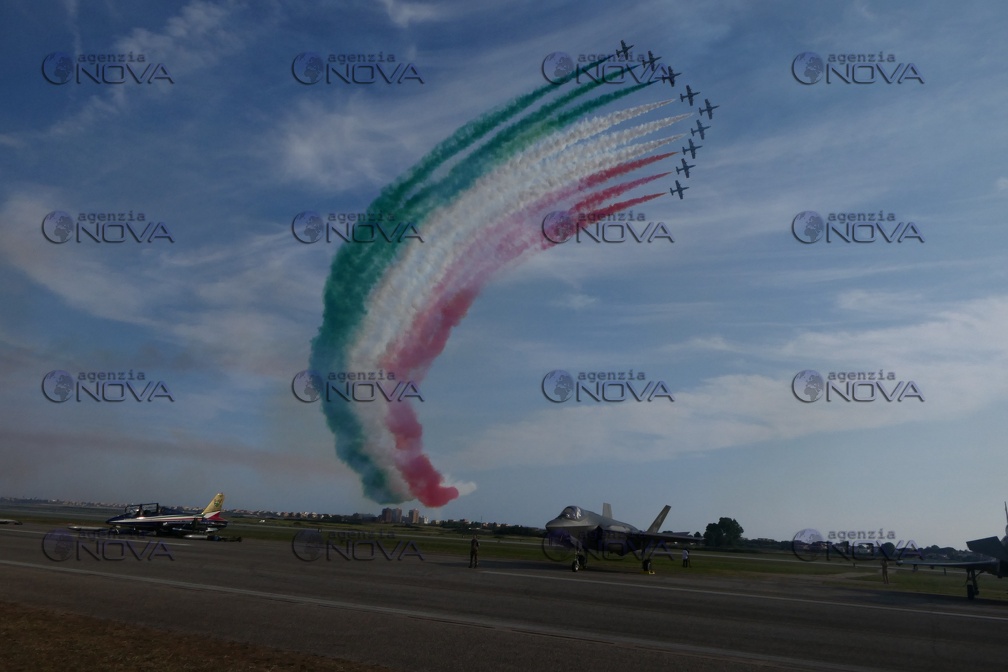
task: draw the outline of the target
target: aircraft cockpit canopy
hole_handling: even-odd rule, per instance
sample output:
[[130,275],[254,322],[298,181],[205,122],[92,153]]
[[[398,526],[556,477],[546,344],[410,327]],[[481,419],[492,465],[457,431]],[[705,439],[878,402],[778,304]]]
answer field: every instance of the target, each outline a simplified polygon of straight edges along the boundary
[[574,506],[567,506],[562,512],[559,517],[569,520],[580,520],[582,516],[581,508]]
[[130,504],[125,507],[125,513],[131,517],[139,517],[152,516],[157,514],[160,508],[158,503],[147,503],[143,504]]

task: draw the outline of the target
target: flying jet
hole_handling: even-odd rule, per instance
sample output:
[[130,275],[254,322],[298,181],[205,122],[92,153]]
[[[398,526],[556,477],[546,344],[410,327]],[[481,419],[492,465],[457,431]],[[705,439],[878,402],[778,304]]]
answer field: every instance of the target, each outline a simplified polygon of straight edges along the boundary
[[[152,532],[158,535],[192,538],[213,538],[214,533],[228,525],[228,521],[220,519],[224,493],[217,493],[201,514],[188,514],[162,507],[157,503],[131,504],[126,506],[123,514],[109,518],[106,522],[113,532],[148,533]],[[101,531],[108,528],[69,526],[69,529],[88,532]]]
[[645,66],[656,69],[657,61],[662,58],[659,56],[655,57],[649,49],[648,51],[648,58],[644,62]]
[[677,193],[681,201],[684,197],[682,193],[690,187],[681,186],[677,179],[675,183],[677,187],[674,189],[670,188],[670,193],[675,196]]
[[692,137],[689,140],[689,147],[681,147],[683,153],[689,152],[691,154],[691,158],[695,160],[696,156],[696,150],[702,147],[702,145],[694,145]]
[[628,553],[636,555],[639,550],[644,571],[651,571],[651,555],[667,541],[683,543],[696,543],[697,539],[687,533],[670,533],[658,531],[671,507],[666,505],[646,531],[639,530],[632,525],[613,519],[610,504],[604,502],[602,515],[574,506],[568,506],[554,519],[545,524],[549,540],[557,540],[564,545],[575,549],[575,556],[571,567],[574,572],[587,567],[588,556],[587,551],[591,549],[622,556]]
[[691,107],[693,103],[693,98],[701,92],[698,91],[694,93],[688,84],[686,87],[686,94],[680,94],[680,101],[682,102],[688,98],[688,103]]
[[712,114],[713,110],[721,106],[715,105],[712,106],[709,100],[705,98],[705,102],[706,106],[697,109],[701,114],[707,113],[710,120],[712,120]]
[[660,80],[669,82],[671,87],[675,88],[675,81],[676,77],[681,75],[684,73],[676,73],[670,65],[665,68],[665,74],[661,76]]
[[[1006,536],[999,540],[997,536],[967,541],[966,545],[973,552],[990,557],[992,559],[969,562],[931,562],[922,559],[916,560],[900,560],[899,564],[912,564],[915,568],[919,565],[927,566],[931,568],[940,567],[965,569],[967,576],[966,580],[967,598],[971,600],[980,593],[976,575],[986,572],[1000,578],[1008,576],[1008,524],[1005,531]],[[1006,522],[1008,522],[1008,502],[1005,503]]]
[[629,51],[634,45],[626,45],[625,41],[620,40],[621,44],[621,49],[618,49],[616,52],[617,57],[621,57],[625,60],[628,60],[630,56]]
[[688,164],[685,158],[681,159],[682,167],[676,167],[676,174],[685,173],[685,178],[689,178],[690,174],[689,173],[690,168],[695,167],[695,164]]
[[691,129],[691,136],[695,135],[699,133],[701,139],[705,139],[705,131],[711,127],[709,126],[704,126],[701,121],[702,120],[697,120],[697,129]]

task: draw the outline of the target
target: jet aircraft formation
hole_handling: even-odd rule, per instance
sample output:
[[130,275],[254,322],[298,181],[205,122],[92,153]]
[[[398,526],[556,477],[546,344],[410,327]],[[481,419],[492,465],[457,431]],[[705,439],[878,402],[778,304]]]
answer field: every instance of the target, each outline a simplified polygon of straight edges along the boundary
[[[705,139],[705,132],[711,128],[704,125],[698,119],[696,128],[691,129],[691,137],[689,141],[689,149],[683,147],[683,152],[689,151],[692,159],[696,160],[696,150],[703,146],[693,144],[692,136],[699,134],[701,140]],[[669,84],[674,89],[676,85],[676,78],[681,76],[683,72],[676,72],[672,66],[661,66],[662,73],[660,80]],[[636,46],[620,39],[620,48],[615,51],[616,57],[626,61],[631,59],[630,49]],[[653,69],[656,74],[659,68],[658,63],[663,57],[654,55],[652,51],[648,49],[648,57],[642,61],[645,69]],[[702,118],[705,113],[709,120],[713,120],[713,111],[721,105],[713,105],[709,99],[704,98],[705,105],[696,109]],[[679,94],[680,102],[687,101],[689,106],[693,107],[694,99],[701,91],[694,91],[687,85],[685,94]],[[674,188],[670,188],[670,194],[684,200],[684,191],[690,187],[682,186],[677,179]],[[682,173],[686,179],[690,177],[690,169],[696,166],[688,164],[683,158],[681,166],[675,168],[677,175]]]

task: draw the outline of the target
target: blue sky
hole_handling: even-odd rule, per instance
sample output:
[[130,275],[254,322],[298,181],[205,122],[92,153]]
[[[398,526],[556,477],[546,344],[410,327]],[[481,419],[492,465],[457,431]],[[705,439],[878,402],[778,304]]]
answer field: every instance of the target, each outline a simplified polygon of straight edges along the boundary
[[[1001,532],[1004,489],[1008,349],[1004,214],[1008,199],[1005,48],[1008,11],[994,1],[956,9],[944,3],[578,3],[577,11],[546,3],[385,2],[313,3],[28,3],[3,5],[0,131],[0,372],[1,492],[5,495],[201,504],[223,490],[229,507],[344,512],[380,510],[363,496],[357,476],[337,460],[319,405],[302,404],[291,395],[291,378],[307,366],[310,340],[321,325],[322,291],[335,246],[300,244],[291,234],[290,221],[299,211],[360,212],[390,182],[463,123],[544,83],[539,69],[546,54],[614,51],[620,39],[661,56],[679,72],[673,113],[692,111],[677,99],[687,83],[718,106],[683,200],[667,196],[635,209],[671,230],[675,243],[558,246],[498,275],[477,300],[422,383],[425,447],[435,466],[477,490],[428,515],[541,525],[571,502],[595,510],[608,500],[620,519],[646,526],[664,503],[672,504],[668,527],[694,531],[723,516],[735,517],[750,537],[790,538],[797,530],[894,530],[898,538],[963,547],[965,540]],[[669,384],[675,403],[552,404],[540,392],[542,378],[552,371],[639,371]],[[176,401],[53,404],[39,390],[44,375],[54,371],[139,371],[166,384]],[[303,86],[292,77],[291,62],[305,50],[323,54],[390,53],[422,74],[423,84]],[[801,403],[791,392],[791,378],[801,370],[891,372],[918,385],[927,401]],[[175,242],[51,244],[42,234],[41,222],[54,209],[70,213],[143,212],[147,220],[164,222]],[[926,241],[802,244],[791,233],[792,218],[802,211],[885,213],[916,224]],[[914,63],[925,82],[801,85],[791,74],[792,59],[806,50],[821,54],[893,54],[896,63]],[[132,53],[164,66],[174,83],[52,85],[41,73],[45,56]],[[644,90],[640,103],[663,99],[664,85]]]

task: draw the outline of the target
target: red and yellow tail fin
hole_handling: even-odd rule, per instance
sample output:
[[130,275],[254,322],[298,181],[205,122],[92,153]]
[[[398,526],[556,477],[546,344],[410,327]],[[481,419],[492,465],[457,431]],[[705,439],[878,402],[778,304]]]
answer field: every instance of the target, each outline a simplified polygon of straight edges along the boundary
[[220,516],[224,499],[224,493],[217,493],[209,504],[202,513],[203,518],[216,518]]

